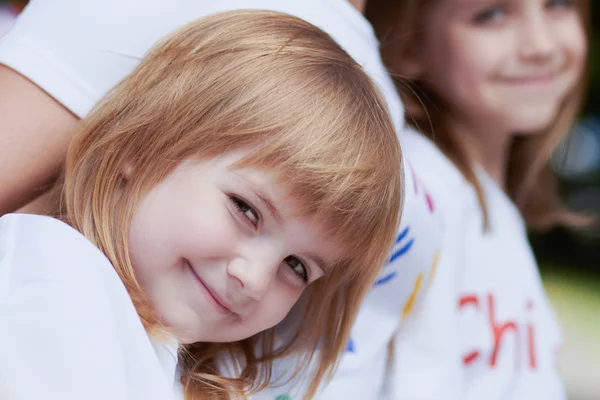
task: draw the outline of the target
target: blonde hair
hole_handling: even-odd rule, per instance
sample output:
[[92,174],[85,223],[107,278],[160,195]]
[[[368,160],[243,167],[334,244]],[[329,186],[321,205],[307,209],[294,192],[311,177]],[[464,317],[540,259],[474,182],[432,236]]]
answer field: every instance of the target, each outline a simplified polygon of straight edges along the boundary
[[[196,343],[181,351],[187,370],[184,377],[187,398],[230,398],[230,393],[255,392],[270,383],[273,360],[303,352],[297,373],[304,372],[313,360],[316,366],[306,398],[312,398],[322,380],[330,377],[349,337],[349,333],[362,301],[385,260],[399,223],[403,175],[400,149],[382,97],[362,69],[325,32],[297,18],[269,11],[237,11],[213,15],[185,26],[153,49],[129,76],[116,86],[82,124],[68,154],[64,182],[65,219],[99,247],[111,261],[124,282],[147,329],[161,329],[160,322],[138,286],[128,253],[128,232],[133,211],[141,198],[186,158],[207,159],[240,147],[253,150],[240,164],[279,172],[302,207],[302,213],[324,222],[329,236],[349,250],[328,275],[308,287],[288,342],[275,349],[275,328],[232,344]],[[242,371],[234,378],[219,377],[217,359],[224,352],[241,359]],[[130,162],[136,171],[132,179],[123,179],[123,170]]]
[[[424,20],[429,10],[438,0],[404,0],[392,2],[387,0],[368,0],[366,15],[372,23],[382,43],[382,57],[393,76],[410,117],[407,122],[434,141],[437,145],[459,169],[467,181],[475,188],[484,216],[484,221],[488,220],[487,211],[482,188],[478,180],[471,160],[467,157],[466,150],[452,133],[445,122],[444,114],[446,110],[443,103],[433,90],[423,82],[401,75],[399,67],[405,58],[419,51],[418,43],[424,28]],[[512,200],[516,203],[529,226],[539,230],[551,228],[556,225],[573,226],[580,226],[589,221],[586,217],[574,214],[564,209],[559,194],[556,176],[548,166],[548,160],[560,142],[570,131],[582,103],[585,92],[587,74],[583,74],[580,80],[566,98],[560,111],[544,131],[534,135],[516,137],[510,149],[506,185],[507,191]],[[582,20],[589,35],[589,1],[581,0],[579,4]]]

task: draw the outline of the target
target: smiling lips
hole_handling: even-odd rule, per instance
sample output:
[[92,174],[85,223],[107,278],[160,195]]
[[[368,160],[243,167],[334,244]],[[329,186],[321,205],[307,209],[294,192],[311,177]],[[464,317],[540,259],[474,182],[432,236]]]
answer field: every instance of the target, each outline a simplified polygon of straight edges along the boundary
[[214,305],[217,311],[223,314],[235,314],[225,303],[219,295],[210,287],[197,275],[195,271],[188,262],[188,266],[193,274],[196,278],[208,301]]
[[547,85],[553,82],[559,75],[559,71],[540,71],[539,73],[531,74],[518,75],[506,76],[501,77],[501,80],[506,83],[516,85],[533,85],[542,86]]
[[200,282],[206,289],[209,294],[216,303],[225,313],[229,314],[233,314],[233,311],[227,306],[226,306],[221,298],[212,288],[207,285],[199,278]]
[[516,77],[504,78],[504,81],[508,82],[508,83],[525,85],[532,84],[548,84],[552,82],[555,78],[555,74],[549,73],[548,74],[534,75],[530,76]]

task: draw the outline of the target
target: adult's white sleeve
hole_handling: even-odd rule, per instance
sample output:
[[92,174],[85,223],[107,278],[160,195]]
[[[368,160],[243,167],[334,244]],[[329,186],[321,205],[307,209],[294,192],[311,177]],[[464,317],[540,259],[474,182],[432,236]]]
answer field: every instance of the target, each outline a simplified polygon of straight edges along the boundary
[[12,28],[0,41],[0,62],[28,78],[79,117],[84,117],[106,92],[123,78],[138,64],[140,59],[157,40],[177,27],[178,19],[173,14],[178,11],[176,3],[164,0],[31,0]]

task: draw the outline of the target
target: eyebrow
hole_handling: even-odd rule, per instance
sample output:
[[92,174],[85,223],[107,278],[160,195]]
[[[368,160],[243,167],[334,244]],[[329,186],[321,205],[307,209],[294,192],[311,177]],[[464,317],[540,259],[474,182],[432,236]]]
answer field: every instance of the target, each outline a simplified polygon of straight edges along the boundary
[[263,205],[270,213],[279,225],[283,225],[283,219],[281,215],[276,207],[268,195],[257,188],[253,184],[252,189],[255,193],[257,197]]
[[488,7],[498,5],[502,6],[508,4],[513,4],[515,0],[457,0],[454,5],[458,11],[469,11],[475,9]]

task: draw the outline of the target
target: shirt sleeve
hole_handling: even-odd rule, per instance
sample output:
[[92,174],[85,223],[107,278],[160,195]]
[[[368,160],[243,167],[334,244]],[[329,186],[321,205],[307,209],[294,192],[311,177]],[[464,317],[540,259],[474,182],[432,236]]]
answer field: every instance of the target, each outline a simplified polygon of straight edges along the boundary
[[[126,293],[107,260],[83,237],[66,225],[46,217],[9,215],[0,219],[0,319],[0,399],[33,399],[40,398],[63,399],[168,399],[172,389],[156,377],[161,377],[160,367],[149,343],[145,347],[143,356],[135,351],[149,341]],[[152,377],[142,384],[158,393],[159,397],[148,396],[151,391],[141,385],[139,376]],[[145,366],[135,367],[143,361]]]
[[31,0],[12,28],[0,41],[0,62],[25,76],[78,116],[84,117],[104,94],[131,71],[151,46],[160,38],[177,27],[179,22],[176,14],[178,3],[164,0]]
[[107,322],[111,320],[104,307],[90,294],[56,281],[45,280],[28,282],[12,290],[8,296],[4,296],[0,303],[0,319],[3,325],[0,334],[0,375],[4,384],[4,393],[0,394],[0,398],[17,399],[51,398],[70,399],[129,399],[125,365],[117,338]]

